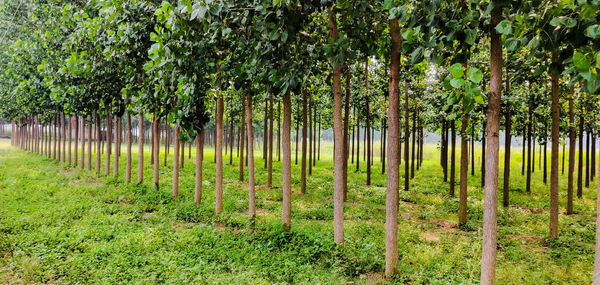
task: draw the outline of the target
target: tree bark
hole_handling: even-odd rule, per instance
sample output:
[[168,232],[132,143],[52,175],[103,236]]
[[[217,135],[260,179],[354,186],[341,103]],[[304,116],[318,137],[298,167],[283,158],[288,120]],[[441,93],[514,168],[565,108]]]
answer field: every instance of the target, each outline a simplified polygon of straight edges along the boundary
[[132,140],[133,142],[132,132],[131,115],[128,108],[127,108],[126,112],[127,134],[127,148],[126,169],[126,174],[125,181],[126,183],[130,183],[131,179],[132,157]]
[[590,170],[590,166],[589,162],[590,162],[589,156],[590,148],[590,134],[589,129],[586,133],[586,142],[585,161],[585,187],[589,189],[589,185],[590,179],[589,180],[590,174],[589,176]]
[[280,161],[281,161],[281,117],[281,102],[278,102],[277,119],[277,160]]
[[[202,175],[203,161],[204,139],[204,129],[203,127],[196,136],[196,155],[195,178],[195,182],[194,201],[196,205],[201,204],[202,194]],[[216,214],[222,213],[222,197],[216,196]]]
[[308,100],[307,91],[305,88],[302,92],[303,99],[302,120],[303,120],[302,127],[302,142],[301,165],[301,193],[304,194],[306,193],[306,189],[307,161],[307,121],[307,106]]
[[215,148],[216,162],[215,192],[215,198],[221,203],[220,207],[222,211],[223,180],[223,157],[222,153],[223,143],[223,124],[224,102],[223,96],[221,95],[219,90],[217,97],[217,111],[215,121],[216,119],[216,144]]
[[385,174],[386,162],[386,151],[387,133],[386,135],[387,129],[387,123],[385,119],[386,118],[382,118],[382,138],[381,136],[382,144],[381,154],[382,170],[382,174]]
[[159,189],[159,155],[160,145],[159,128],[160,120],[156,117],[158,116],[154,115],[153,122],[153,130],[152,134],[153,144],[153,179],[154,189],[157,190]]
[[490,33],[490,72],[491,76],[490,81],[490,91],[488,96],[487,133],[487,141],[488,139],[487,151],[488,155],[485,161],[486,165],[484,195],[483,232],[482,256],[481,267],[481,284],[495,284],[496,253],[497,247],[497,194],[498,184],[499,144],[499,119],[502,85],[502,45],[500,39],[500,35],[496,32],[495,28],[501,20],[502,12],[502,6],[496,5],[491,12]]
[[119,166],[120,146],[121,142],[120,127],[120,118],[116,116],[115,117],[115,149],[114,162],[113,175],[116,179],[118,176],[119,170]]
[[110,162],[112,147],[112,116],[111,112],[107,109],[106,116],[106,143],[105,148],[106,146],[105,154],[106,152],[105,163],[105,176],[109,176],[110,174]]
[[412,123],[413,123],[412,132],[412,137],[411,158],[411,169],[410,178],[412,179],[414,178],[415,168],[415,164],[416,138],[417,134],[416,127],[416,123],[417,119],[416,114],[417,114],[417,110],[415,107],[413,110]]
[[409,120],[410,116],[409,111],[408,88],[408,83],[405,79],[404,83],[405,103],[405,130],[404,144],[405,142],[404,153],[405,166],[404,177],[404,190],[407,191],[409,190],[409,174],[410,176],[409,167],[410,163],[409,162],[409,146],[410,128],[410,124]]
[[[511,148],[511,142],[512,136],[511,132],[512,126],[511,111],[511,107],[508,103],[505,115],[505,128],[506,132],[505,139],[505,148],[504,167],[503,190],[503,206],[508,208],[509,204],[510,177],[510,170]],[[507,79],[507,90],[509,90],[509,84]]]
[[267,184],[268,188],[272,188],[272,182],[273,162],[273,141],[274,131],[273,127],[274,127],[273,121],[274,117],[274,108],[273,106],[274,102],[273,95],[274,94],[270,93],[269,98],[270,103],[269,116],[269,134],[268,141],[269,139],[268,154],[268,182]]
[[313,120],[312,111],[313,101],[312,96],[310,96],[308,102],[308,126],[309,130],[308,139],[308,175],[311,176],[312,174],[312,167],[313,147],[313,134],[314,136],[313,129]]
[[[350,73],[350,68],[347,62],[347,68],[345,82],[345,94],[343,126],[343,134],[342,141],[340,145],[343,149],[342,173],[343,183],[342,181],[343,193],[343,202],[347,201],[347,192],[348,194],[347,180],[349,148],[348,138],[349,136],[349,123],[350,101],[350,95],[351,97],[350,88],[351,88],[350,81],[351,74]],[[340,84],[341,87],[341,81]]]
[[[551,105],[552,120],[551,137],[552,138],[551,145],[551,172],[550,176],[551,180],[550,203],[550,217],[549,236],[552,238],[558,238],[558,186],[559,181],[558,178],[558,167],[559,129],[560,112],[559,107],[559,95],[558,91],[559,77],[558,71],[554,70],[551,75],[552,104]],[[554,52],[552,62],[555,63],[558,61],[558,57]]]
[[455,120],[450,121],[451,127],[451,152],[450,173],[450,196],[453,197],[455,196],[455,163],[456,157],[455,159],[456,147],[456,135]]
[[527,136],[526,132],[526,128],[523,129],[522,144],[522,162],[521,175],[523,176],[525,175],[526,159],[526,148],[527,144],[526,140]]
[[246,111],[245,109],[246,103],[246,99],[244,94],[242,94],[242,111],[240,121],[241,121],[240,136],[240,141],[239,146],[240,150],[240,154],[239,159],[240,157],[239,174],[239,181],[244,181],[244,164],[245,160],[244,159],[245,137],[245,115]]
[[467,133],[467,128],[469,121],[469,117],[468,113],[464,111],[464,104],[463,106],[463,111],[461,128],[460,132],[461,138],[461,159],[460,172],[459,205],[459,224],[462,225],[466,224],[467,220],[467,180],[468,174],[469,152]]
[[441,138],[441,159],[440,157],[443,174],[443,181],[447,183],[448,173],[447,169],[448,163],[447,165],[448,155],[448,149],[447,122],[444,117],[443,119],[442,117]]
[[527,169],[526,188],[526,192],[528,193],[532,192],[530,187],[531,183],[532,163],[532,146],[531,148],[532,142],[532,111],[530,106],[529,108],[529,117],[527,125],[527,158]]
[[143,176],[144,154],[144,119],[143,114],[141,108],[139,109],[138,122],[138,156],[138,176],[137,183],[140,184],[143,182]]
[[[180,130],[179,126],[175,125],[174,136],[173,162],[173,172],[172,193],[172,197],[178,197],[179,187],[179,160],[181,143],[179,137]],[[167,154],[165,154],[166,158]]]
[[282,188],[283,195],[282,202],[282,223],[284,230],[288,231],[291,226],[291,201],[292,197],[291,182],[291,151],[290,140],[291,118],[291,112],[292,114],[291,105],[290,93],[289,90],[283,95],[283,146],[283,156],[282,173],[283,177]]
[[101,164],[101,146],[100,142],[101,138],[101,128],[100,117],[98,113],[95,113],[96,125],[95,127],[96,131],[95,143],[96,153],[96,170],[97,174],[100,174]]
[[574,92],[574,86],[571,86],[569,97],[569,157],[568,174],[567,197],[567,207],[566,211],[568,215],[573,214],[573,188],[574,180],[575,156],[575,149],[576,137],[575,132],[574,109],[574,104],[573,100]]
[[579,118],[579,143],[578,164],[578,171],[577,192],[577,196],[578,198],[582,198],[583,176],[583,156],[584,134],[583,130],[584,126],[583,111],[582,109]]
[[[342,245],[344,241],[344,219],[343,215],[344,197],[344,160],[346,159],[344,149],[344,144],[342,114],[341,74],[341,66],[335,63],[335,59],[332,57],[333,71],[333,109],[334,133],[335,154],[334,159],[334,243]],[[335,43],[338,39],[338,30],[336,17],[330,6],[328,9],[328,19],[331,37]]]
[[399,126],[400,104],[399,91],[400,75],[399,75],[402,38],[397,18],[389,20],[389,28],[391,39],[391,62],[389,87],[388,114],[389,128],[387,150],[388,157],[387,174],[386,199],[385,244],[386,248],[385,261],[385,278],[391,278],[396,271],[397,273],[398,255],[398,201],[399,179],[399,150],[400,130]]
[[247,97],[246,110],[246,124],[247,130],[248,152],[248,176],[249,198],[249,214],[252,221],[254,221],[256,215],[255,202],[255,179],[254,146],[254,139],[252,125],[252,95],[248,93]]

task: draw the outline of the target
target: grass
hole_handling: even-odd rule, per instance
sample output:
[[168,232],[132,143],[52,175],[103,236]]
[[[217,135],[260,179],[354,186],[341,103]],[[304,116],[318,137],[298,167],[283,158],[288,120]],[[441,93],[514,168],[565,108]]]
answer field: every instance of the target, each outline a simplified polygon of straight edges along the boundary
[[[354,173],[355,165],[350,164],[348,202],[345,206],[345,245],[342,249],[333,244],[333,165],[330,159],[331,145],[324,145],[322,155],[307,182],[307,194],[299,195],[299,166],[293,165],[292,232],[286,233],[280,227],[281,199],[281,163],[274,164],[274,189],[266,189],[267,173],[260,158],[262,148],[256,148],[257,222],[251,225],[247,213],[247,191],[243,183],[238,182],[238,158],[224,168],[224,213],[214,215],[214,167],[212,149],[206,149],[205,156],[202,205],[193,205],[194,163],[186,157],[186,164],[181,174],[180,198],[174,199],[170,196],[171,167],[161,167],[160,190],[156,191],[151,188],[151,167],[146,154],[145,184],[123,184],[125,155],[121,157],[120,178],[101,177],[92,172],[65,166],[42,156],[11,147],[6,139],[0,141],[0,283],[225,283],[242,284],[299,283],[324,284],[384,282],[381,276],[384,264],[385,176],[377,158],[373,169],[372,186],[365,186],[366,164],[361,160],[361,171]],[[584,190],[584,198],[575,200],[574,215],[566,216],[566,174],[560,176],[560,238],[553,240],[546,239],[548,231],[549,186],[542,183],[542,171],[533,173],[532,194],[525,193],[525,178],[520,175],[520,149],[515,148],[511,168],[511,208],[499,208],[497,277],[500,284],[574,284],[591,283],[594,250],[596,182]],[[457,228],[458,198],[448,196],[448,184],[443,182],[438,161],[439,152],[434,145],[426,145],[424,164],[411,182],[411,190],[400,192],[399,243],[399,274],[389,283],[430,284],[454,284],[477,283],[480,272],[482,208],[479,166],[474,177],[469,175],[468,223],[461,229]],[[137,180],[133,170],[132,181]]]

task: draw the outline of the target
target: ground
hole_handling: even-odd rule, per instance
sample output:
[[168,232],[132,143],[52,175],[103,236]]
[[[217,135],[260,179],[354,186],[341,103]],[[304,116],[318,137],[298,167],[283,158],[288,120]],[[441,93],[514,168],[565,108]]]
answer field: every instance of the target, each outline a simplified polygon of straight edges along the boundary
[[[65,166],[42,156],[11,147],[9,140],[0,140],[0,283],[231,283],[236,284],[299,283],[322,284],[357,283],[383,283],[382,274],[384,263],[385,179],[377,156],[373,169],[373,186],[365,186],[366,163],[361,160],[361,171],[355,174],[355,165],[349,164],[349,194],[345,209],[345,245],[342,249],[333,244],[333,166],[330,155],[331,147],[324,144],[324,151],[307,183],[307,194],[299,195],[300,167],[293,164],[292,232],[285,233],[280,226],[281,202],[281,163],[274,164],[274,189],[266,188],[267,172],[261,158],[262,147],[256,147],[257,219],[253,225],[247,215],[247,191],[243,183],[238,182],[238,158],[230,165],[226,155],[224,172],[224,213],[214,215],[214,158],[212,148],[205,151],[202,204],[198,206],[193,204],[194,174],[193,159],[186,158],[181,180],[180,197],[174,200],[170,195],[171,167],[161,167],[161,190],[152,190],[148,148],[146,155],[145,184],[123,184],[125,155],[121,157],[120,178],[104,178],[91,171]],[[532,194],[525,193],[525,180],[521,173],[519,149],[514,149],[511,171],[511,207],[499,206],[497,279],[499,284],[591,284],[594,255],[596,182],[584,189],[584,198],[575,200],[574,215],[563,215],[566,204],[566,173],[560,176],[560,239],[548,240],[549,186],[542,183],[542,172],[538,168],[533,175]],[[409,191],[401,190],[399,212],[399,273],[390,283],[411,284],[454,284],[477,283],[480,272],[482,208],[482,193],[478,165],[474,176],[469,175],[468,223],[460,229],[457,225],[458,198],[448,196],[448,184],[443,182],[438,151],[434,145],[426,145],[424,166],[416,172]],[[136,181],[136,155],[132,180]]]

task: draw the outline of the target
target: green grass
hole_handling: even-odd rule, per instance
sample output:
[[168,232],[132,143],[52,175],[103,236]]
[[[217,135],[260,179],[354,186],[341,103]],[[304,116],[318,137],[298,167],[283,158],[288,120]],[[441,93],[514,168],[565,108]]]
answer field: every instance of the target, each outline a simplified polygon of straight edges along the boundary
[[[180,198],[174,199],[170,196],[171,166],[161,168],[160,192],[151,188],[151,167],[146,154],[145,184],[123,184],[125,155],[121,157],[121,174],[119,178],[98,177],[96,173],[65,166],[41,156],[10,147],[8,140],[0,140],[0,283],[231,283],[235,284],[292,283],[328,284],[380,282],[384,264],[385,178],[377,157],[373,170],[372,186],[365,186],[366,164],[361,160],[361,171],[354,173],[355,165],[349,165],[349,194],[345,209],[345,247],[339,248],[333,244],[333,165],[330,159],[331,146],[324,143],[322,157],[308,179],[306,195],[299,195],[299,166],[293,165],[292,232],[284,233],[280,226],[281,200],[281,163],[274,163],[274,189],[266,189],[267,173],[260,158],[262,148],[256,147],[257,221],[252,226],[247,215],[247,189],[238,180],[238,158],[231,167],[225,157],[224,213],[214,215],[214,158],[212,149],[205,150],[203,200],[200,206],[193,205],[194,167],[186,152],[186,164],[181,174]],[[584,190],[584,198],[575,200],[575,214],[570,217],[562,214],[566,204],[566,174],[560,176],[560,238],[547,241],[549,198],[549,186],[542,184],[542,170],[534,173],[531,194],[524,193],[525,178],[520,175],[520,149],[515,149],[512,162],[511,207],[499,209],[499,226],[497,279],[500,284],[590,284],[593,265],[595,221],[595,182]],[[432,145],[426,145],[424,166],[416,173],[409,192],[401,191],[399,226],[399,272],[392,283],[431,284],[454,284],[477,283],[480,271],[482,208],[482,193],[478,166],[474,177],[469,175],[468,222],[462,230],[457,227],[458,198],[448,197],[448,184],[443,182],[438,161],[439,150]],[[135,155],[132,181],[136,180],[136,159]]]

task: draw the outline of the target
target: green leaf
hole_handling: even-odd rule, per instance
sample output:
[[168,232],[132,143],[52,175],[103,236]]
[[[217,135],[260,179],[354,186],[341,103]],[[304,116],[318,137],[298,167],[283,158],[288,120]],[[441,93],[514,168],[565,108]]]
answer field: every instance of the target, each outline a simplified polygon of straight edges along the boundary
[[495,28],[497,32],[504,35],[508,35],[512,34],[512,25],[511,21],[507,20],[504,20],[500,22]]
[[460,63],[455,63],[449,68],[449,72],[452,74],[453,78],[462,78],[464,73],[462,64]]
[[512,37],[507,39],[506,38],[505,45],[507,49],[507,50],[511,51],[515,51],[517,48],[519,43],[519,39]]
[[454,88],[458,88],[462,87],[465,83],[465,80],[461,78],[454,78],[450,80],[450,85]]
[[471,82],[478,84],[479,83],[480,83],[483,78],[483,74],[482,71],[477,68],[473,67],[470,67],[467,71],[467,76]]
[[593,39],[597,39],[600,38],[600,25],[596,24],[596,25],[589,26],[585,31],[585,35]]
[[469,45],[474,45],[476,40],[477,40],[477,30],[473,29],[467,29],[469,30],[465,31],[466,36],[465,43],[467,43]]
[[600,68],[600,53],[599,51],[596,55],[596,67],[599,68]]
[[481,93],[480,91],[479,93],[474,95],[473,98],[476,103],[481,104],[485,104],[485,102],[482,94]]
[[443,82],[443,85],[444,89],[448,90],[452,90],[453,88],[451,84],[450,83],[451,78],[450,77],[446,77]]
[[592,75],[589,80],[586,81],[586,87],[589,93],[594,94],[599,90],[600,90],[600,76],[597,74],[592,74]]
[[573,63],[576,68],[580,71],[585,71],[589,70],[590,66],[590,61],[587,57],[587,56],[579,52],[575,52],[573,56]]

